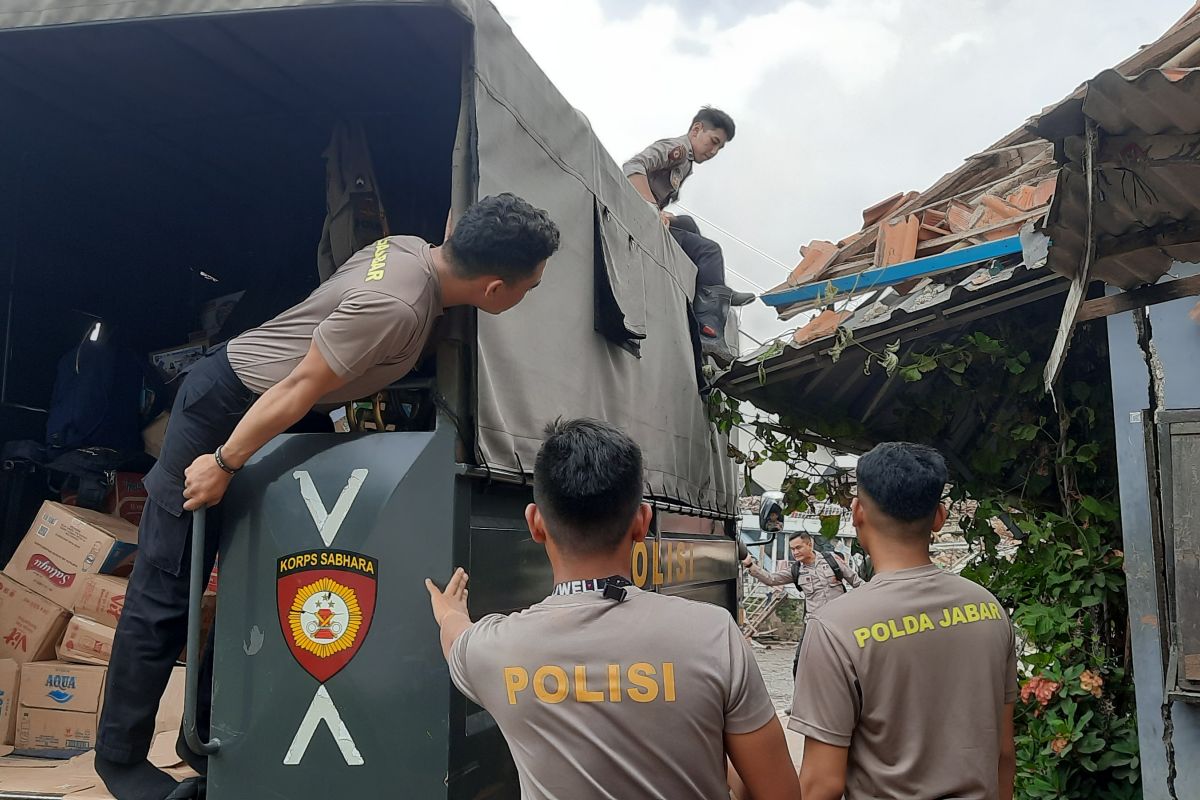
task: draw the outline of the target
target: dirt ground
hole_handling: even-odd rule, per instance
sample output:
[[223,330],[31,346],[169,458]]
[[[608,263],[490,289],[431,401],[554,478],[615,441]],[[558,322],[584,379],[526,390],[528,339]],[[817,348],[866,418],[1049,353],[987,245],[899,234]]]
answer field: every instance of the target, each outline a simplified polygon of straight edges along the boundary
[[751,646],[770,695],[777,711],[786,712],[790,711],[794,682],[792,668],[796,642],[780,642],[764,643],[752,642]]

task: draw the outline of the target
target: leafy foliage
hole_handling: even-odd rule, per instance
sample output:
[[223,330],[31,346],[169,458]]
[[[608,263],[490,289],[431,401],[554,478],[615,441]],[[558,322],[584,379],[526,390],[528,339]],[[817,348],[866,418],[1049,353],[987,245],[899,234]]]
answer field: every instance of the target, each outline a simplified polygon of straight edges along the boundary
[[[1110,385],[1103,336],[1079,330],[1055,397],[1043,392],[1041,348],[1053,339],[1052,331],[1016,321],[903,355],[900,339],[875,352],[856,341],[849,330],[838,329],[829,357],[836,362],[852,347],[866,351],[864,371],[880,370],[913,386],[890,409],[905,438],[946,448],[965,419],[978,421],[976,436],[951,459],[956,475],[951,497],[957,508],[974,508],[959,524],[979,555],[962,573],[990,589],[1009,610],[1023,642],[1021,695],[1016,712],[1018,770],[1016,793],[1023,800],[1066,798],[1124,800],[1141,796],[1135,709],[1127,649],[1127,612],[1116,487]],[[835,437],[858,424],[833,409],[818,409],[801,418],[775,422],[743,414],[734,400],[715,399],[716,419],[726,432],[736,425],[752,434],[753,447],[733,455],[748,468],[770,460],[787,464],[793,473],[784,487],[788,510],[806,510],[813,501],[848,502],[849,477],[839,472],[817,478],[803,468],[823,437]]]

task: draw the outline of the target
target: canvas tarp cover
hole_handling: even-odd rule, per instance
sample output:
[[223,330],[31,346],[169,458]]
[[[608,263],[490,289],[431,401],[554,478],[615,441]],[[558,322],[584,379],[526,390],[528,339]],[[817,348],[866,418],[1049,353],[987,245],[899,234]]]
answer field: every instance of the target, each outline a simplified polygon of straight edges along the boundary
[[[516,39],[496,10],[486,0],[443,0],[412,5],[443,5],[473,21],[475,28],[475,124],[477,129],[479,197],[509,190],[548,210],[563,232],[563,242],[540,287],[517,309],[501,316],[478,315],[478,426],[479,454],[490,468],[530,472],[544,426],[558,416],[588,416],[610,421],[630,433],[644,448],[649,495],[696,509],[731,515],[736,497],[725,443],[708,422],[697,390],[686,314],[695,286],[695,268],[672,241],[649,206],[639,198],[595,136],[587,120],[564,99]],[[299,8],[406,4],[352,0],[27,0],[16,9],[0,7],[0,29],[112,22],[124,20]],[[628,336],[639,344],[637,354],[597,333],[593,315],[598,253],[604,254],[604,269]]]

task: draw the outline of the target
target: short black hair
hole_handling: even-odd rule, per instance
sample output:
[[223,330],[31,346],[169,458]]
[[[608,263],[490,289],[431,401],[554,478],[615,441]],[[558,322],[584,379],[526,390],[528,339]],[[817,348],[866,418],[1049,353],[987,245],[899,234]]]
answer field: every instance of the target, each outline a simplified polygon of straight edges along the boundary
[[814,540],[813,536],[809,533],[805,531],[800,531],[789,536],[788,539],[789,543],[797,539],[801,539],[806,541],[813,542]]
[[709,106],[704,106],[697,112],[692,121],[692,126],[699,122],[707,129],[722,129],[726,134],[726,141],[734,140],[736,126],[730,115],[719,109]]
[[886,516],[905,524],[927,521],[934,516],[939,505],[948,479],[948,472],[942,455],[933,447],[905,442],[886,442],[878,445],[858,460],[856,470],[858,487]]
[[455,224],[448,244],[455,273],[464,279],[496,275],[507,282],[520,280],[531,275],[539,264],[549,258],[558,248],[560,240],[559,229],[544,210],[538,209],[510,192],[486,197],[469,207]]
[[557,545],[574,554],[586,555],[612,552],[620,543],[628,530],[643,496],[643,461],[641,449],[629,436],[604,422],[590,419],[559,420],[548,426],[534,466],[534,499]]

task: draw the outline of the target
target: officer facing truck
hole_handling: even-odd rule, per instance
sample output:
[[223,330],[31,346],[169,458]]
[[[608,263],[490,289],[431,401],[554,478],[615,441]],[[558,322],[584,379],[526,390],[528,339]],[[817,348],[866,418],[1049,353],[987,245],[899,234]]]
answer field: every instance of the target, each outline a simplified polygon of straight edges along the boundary
[[641,450],[629,437],[600,421],[578,420],[550,425],[534,467],[534,502],[525,511],[532,538],[545,546],[556,584],[548,598],[524,611],[507,616],[494,613],[472,624],[467,611],[467,574],[457,569],[444,591],[426,581],[453,683],[469,698],[490,712],[507,740],[519,774],[522,800],[564,800],[568,798],[699,798],[727,800],[726,754],[756,800],[798,799],[799,786],[780,725],[756,663],[730,614],[722,608],[638,589],[629,580],[633,546],[645,540],[653,514],[642,500],[643,474]]
[[1015,765],[1013,710],[1017,694],[1016,653],[1012,623],[994,596],[981,586],[932,564],[929,555],[930,534],[943,526],[948,512],[940,502],[948,474],[941,454],[929,447],[901,442],[880,444],[857,462],[858,495],[851,507],[859,540],[871,556],[877,572],[868,585],[830,603],[811,616],[804,641],[789,728],[805,736],[801,778],[804,800],[906,800],[910,798],[960,798],[964,800],[1012,800]]
[[[219,503],[233,477],[254,453],[316,408],[333,408],[374,393],[405,376],[418,360],[435,321],[445,308],[465,304],[495,315],[513,308],[540,282],[546,262],[559,246],[559,231],[546,213],[508,193],[481,199],[463,214],[444,245],[437,247],[416,237],[392,235],[356,253],[304,301],[213,351],[190,369],[177,395],[158,462],[144,480],[149,497],[139,529],[139,550],[115,639],[96,745],[96,771],[117,800],[160,800],[193,796],[196,786],[181,785],[147,761],[158,704],[184,642],[189,595],[188,552],[192,510]],[[210,646],[202,664],[199,721],[200,735],[207,738],[212,656]],[[219,508],[211,511],[204,570],[211,572],[219,541]],[[176,750],[201,774],[207,764],[188,750],[181,738]]]

